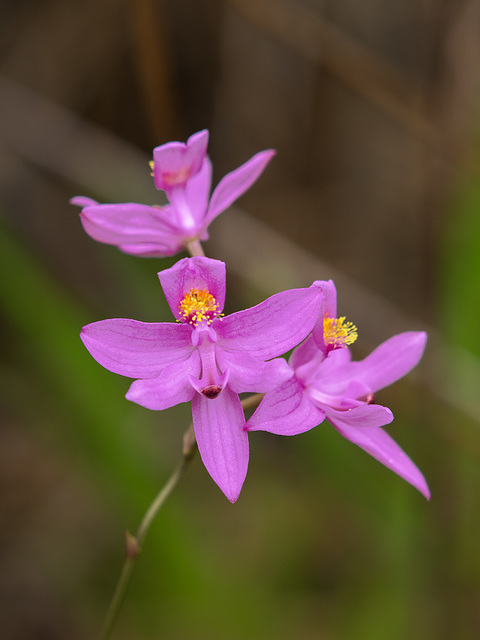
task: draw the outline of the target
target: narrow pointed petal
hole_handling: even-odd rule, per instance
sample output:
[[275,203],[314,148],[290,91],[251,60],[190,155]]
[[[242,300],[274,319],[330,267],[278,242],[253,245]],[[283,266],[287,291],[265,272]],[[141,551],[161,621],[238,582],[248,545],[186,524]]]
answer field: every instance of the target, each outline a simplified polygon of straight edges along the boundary
[[260,359],[265,360],[282,355],[302,341],[311,330],[317,318],[321,302],[322,294],[320,289],[313,287],[308,288],[289,290],[274,295],[255,307],[235,313],[216,321],[215,329],[220,339],[226,342],[225,346],[230,350],[247,351]]
[[192,328],[188,325],[180,325],[172,323],[145,323],[133,320],[123,319],[112,319],[92,323],[82,328],[81,338],[85,346],[97,362],[107,369],[118,374],[134,378],[152,378],[157,376],[163,368],[176,362],[186,360],[194,349],[191,342]]
[[99,205],[97,204],[99,203],[91,198],[83,196],[75,196],[75,197],[70,198],[69,203],[76,206],[83,207],[95,205]]
[[207,215],[206,222],[209,223],[227,208],[253,185],[275,154],[275,150],[268,150],[257,153],[249,160],[235,170],[229,173],[219,182],[212,195],[209,208]]
[[363,360],[351,364],[351,377],[361,380],[375,392],[393,383],[405,375],[418,364],[423,354],[427,338],[427,334],[423,332],[407,332],[394,336],[380,345],[369,355]]
[[325,417],[324,412],[316,407],[304,392],[303,388],[297,378],[293,377],[274,390],[265,395],[255,412],[247,423],[247,430],[252,431],[260,430],[279,435],[296,435],[308,431],[321,423]]
[[196,393],[189,381],[190,377],[198,377],[200,373],[200,360],[198,352],[194,351],[187,360],[171,364],[162,370],[159,376],[149,379],[140,379],[133,382],[126,395],[127,399],[151,410],[162,410],[173,406],[177,404],[190,401]]
[[124,203],[122,204],[98,204],[84,207],[80,215],[84,229],[94,239],[101,242],[114,245],[141,242],[161,242],[169,244],[173,235],[175,243],[180,231],[168,221],[168,207],[162,208],[133,203]]
[[226,276],[225,271],[225,262],[199,256],[180,260],[172,267],[158,273],[159,278],[166,298],[172,312],[178,320],[182,319],[179,308],[179,304],[191,289],[207,290],[217,301],[219,313],[223,310],[225,299]]
[[153,174],[156,188],[168,192],[172,189],[183,186],[186,182],[200,171],[205,156],[208,143],[208,131],[204,130],[192,135],[188,140],[186,144],[179,142],[170,142],[155,148],[153,152],[154,163],[153,168]]
[[393,413],[386,407],[375,404],[363,404],[343,411],[334,409],[330,407],[323,407],[327,415],[328,420],[332,419],[348,426],[357,428],[374,427],[381,427],[393,422]]
[[205,467],[213,479],[226,496],[232,503],[237,500],[244,482],[247,472],[249,453],[247,433],[244,429],[245,421],[243,410],[238,396],[226,387],[216,399],[208,399],[200,394],[196,394],[192,401],[192,409],[194,428],[200,454]]
[[371,427],[359,428],[348,425],[342,421],[329,419],[329,420],[337,431],[344,437],[361,448],[388,468],[401,477],[417,489],[429,500],[430,498],[430,491],[423,475],[413,462],[390,436],[381,427]]
[[248,392],[261,393],[271,390],[284,382],[293,375],[293,371],[282,357],[266,362],[261,361],[247,353],[229,352],[217,347],[216,356],[216,360],[220,370],[229,372],[228,384],[232,391],[236,393]]

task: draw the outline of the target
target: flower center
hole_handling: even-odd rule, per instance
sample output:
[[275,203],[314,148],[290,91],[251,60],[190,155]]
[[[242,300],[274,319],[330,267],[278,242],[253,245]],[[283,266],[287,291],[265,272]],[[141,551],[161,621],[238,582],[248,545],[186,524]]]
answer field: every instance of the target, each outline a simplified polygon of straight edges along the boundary
[[200,290],[192,288],[184,297],[179,306],[180,313],[182,317],[182,321],[187,322],[195,326],[204,322],[209,325],[216,317],[221,315],[218,309],[219,306],[213,295],[206,290]]
[[325,344],[335,346],[333,347],[347,346],[353,344],[356,340],[358,336],[357,327],[351,322],[346,322],[346,317],[335,318],[331,318],[325,315],[324,320],[324,338]]

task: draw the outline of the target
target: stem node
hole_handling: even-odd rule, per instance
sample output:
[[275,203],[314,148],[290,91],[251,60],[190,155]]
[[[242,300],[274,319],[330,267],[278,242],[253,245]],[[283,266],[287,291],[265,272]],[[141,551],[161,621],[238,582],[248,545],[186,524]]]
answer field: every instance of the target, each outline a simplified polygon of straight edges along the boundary
[[126,534],[126,557],[132,559],[136,558],[139,553],[140,553],[141,549],[139,542],[136,536],[132,535],[127,529]]

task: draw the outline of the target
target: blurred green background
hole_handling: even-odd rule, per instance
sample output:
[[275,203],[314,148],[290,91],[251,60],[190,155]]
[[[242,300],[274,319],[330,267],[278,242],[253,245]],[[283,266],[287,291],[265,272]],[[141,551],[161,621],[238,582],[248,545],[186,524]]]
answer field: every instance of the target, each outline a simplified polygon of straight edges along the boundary
[[215,181],[261,149],[275,147],[279,153],[251,192],[212,225],[207,254],[227,261],[227,312],[253,305],[276,291],[333,277],[337,284],[340,311],[357,324],[360,335],[355,351],[359,358],[395,332],[426,329],[430,336],[424,361],[411,375],[377,396],[396,415],[389,431],[425,473],[432,491],[431,502],[337,434],[327,423],[295,439],[252,433],[250,469],[238,503],[231,506],[196,459],[149,533],[114,637],[119,639],[220,640],[478,639],[480,622],[480,335],[478,328],[480,269],[480,127],[479,122],[480,4],[475,0],[449,1],[333,0],[9,0],[0,7],[0,292],[1,296],[0,629],[5,640],[80,640],[96,637],[121,566],[126,528],[134,532],[146,507],[179,460],[182,436],[190,421],[187,405],[158,414],[124,401],[129,381],[104,370],[87,354],[78,337],[82,324],[114,316],[150,321],[171,320],[155,272],[172,265],[172,260],[135,259],[87,238],[68,199],[80,194],[108,202],[160,202],[147,167],[153,147],[209,127]]

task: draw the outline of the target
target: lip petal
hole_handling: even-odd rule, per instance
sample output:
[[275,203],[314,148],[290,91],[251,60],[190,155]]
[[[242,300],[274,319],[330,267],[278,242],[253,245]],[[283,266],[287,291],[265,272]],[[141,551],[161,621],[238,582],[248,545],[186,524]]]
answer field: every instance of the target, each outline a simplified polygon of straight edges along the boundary
[[163,190],[168,194],[173,189],[184,186],[186,182],[200,171],[204,157],[205,158],[209,134],[207,130],[202,130],[189,137],[186,143],[176,142],[170,142],[155,148],[153,152],[154,163],[153,168],[153,173],[156,189]]
[[226,277],[225,262],[204,257],[185,258],[179,261],[172,267],[159,272],[158,276],[168,303],[177,321],[182,319],[179,308],[180,303],[191,289],[207,290],[215,299],[218,305],[218,311],[222,312],[225,301]]

